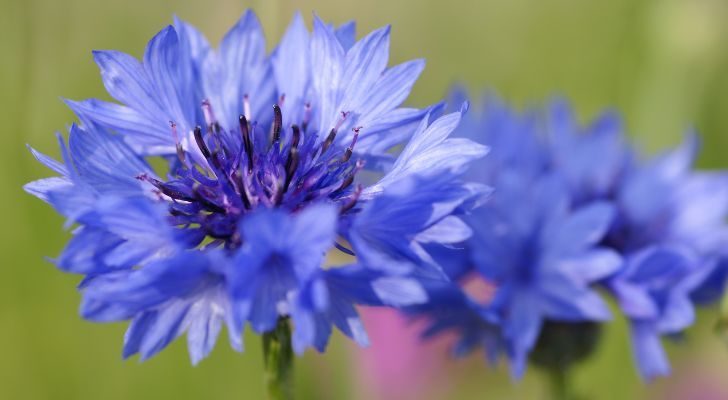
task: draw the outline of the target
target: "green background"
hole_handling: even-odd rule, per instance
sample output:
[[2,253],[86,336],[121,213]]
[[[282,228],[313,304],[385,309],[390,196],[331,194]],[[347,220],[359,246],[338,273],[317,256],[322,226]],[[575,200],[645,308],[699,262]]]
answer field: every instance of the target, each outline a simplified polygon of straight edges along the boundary
[[[22,184],[50,174],[25,151],[26,142],[52,155],[58,155],[52,132],[62,130],[74,119],[59,98],[107,98],[91,56],[91,49],[118,49],[140,56],[148,40],[176,14],[196,25],[215,43],[247,7],[254,8],[262,21],[270,48],[278,40],[295,10],[301,10],[310,25],[312,11],[336,24],[356,18],[360,35],[387,23],[393,24],[392,63],[423,56],[429,62],[409,101],[420,106],[439,100],[451,84],[460,82],[475,90],[492,89],[518,105],[541,101],[556,93],[569,96],[584,121],[608,106],[623,111],[631,136],[650,152],[677,143],[686,128],[693,126],[703,135],[702,167],[728,167],[728,2],[715,0],[669,1],[456,1],[413,0],[323,1],[188,1],[0,0],[0,207],[2,218],[0,245],[0,399],[263,399],[259,338],[247,337],[245,355],[234,353],[222,340],[210,358],[191,368],[183,341],[179,341],[153,359],[140,365],[136,360],[120,361],[123,324],[97,325],[81,321],[77,314],[78,294],[73,288],[79,279],[56,271],[43,257],[57,255],[70,234],[62,230],[62,220],[49,207],[21,191]],[[728,350],[711,331],[717,310],[705,310],[684,345],[668,345],[676,371],[672,377],[647,386],[640,383],[633,366],[624,324],[619,320],[607,327],[606,339],[596,356],[580,369],[574,378],[577,390],[591,399],[665,397],[698,375],[712,385],[725,386],[721,377],[728,375]],[[307,354],[297,365],[298,392],[301,399],[344,399],[356,397],[350,365],[351,345],[337,337],[327,355]],[[532,369],[520,385],[511,381],[505,368],[487,369],[477,356],[459,367],[449,399],[545,398],[542,376]]]

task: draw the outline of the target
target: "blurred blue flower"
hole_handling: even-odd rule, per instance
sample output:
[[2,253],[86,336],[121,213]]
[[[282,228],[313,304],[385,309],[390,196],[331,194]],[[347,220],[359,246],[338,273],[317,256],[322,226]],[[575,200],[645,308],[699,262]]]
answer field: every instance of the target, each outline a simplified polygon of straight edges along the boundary
[[512,171],[503,171],[493,183],[496,188],[492,198],[485,206],[474,211],[466,220],[475,232],[468,241],[474,273],[497,288],[486,304],[499,318],[503,337],[507,345],[514,375],[521,376],[524,371],[528,355],[534,347],[542,325],[547,320],[567,322],[604,321],[611,317],[605,303],[589,285],[609,276],[619,268],[622,261],[616,252],[598,245],[606,233],[614,215],[614,209],[607,203],[595,203],[579,207],[572,207],[565,185],[554,175],[545,174],[535,179],[525,179]]
[[[693,301],[710,302],[721,296],[725,283],[725,250],[728,246],[728,175],[724,172],[694,172],[692,166],[698,145],[691,135],[681,147],[662,156],[643,161],[625,139],[618,115],[607,111],[585,127],[577,123],[567,103],[557,99],[544,109],[534,108],[519,114],[498,99],[489,95],[482,112],[470,113],[456,134],[490,146],[490,156],[474,164],[466,175],[496,188],[487,205],[461,217],[474,232],[464,244],[469,256],[464,260],[441,248],[430,251],[453,281],[459,282],[466,298],[479,297],[463,284],[476,276],[496,288],[480,305],[490,313],[487,319],[477,315],[483,312],[454,312],[453,307],[474,309],[455,301],[449,317],[444,317],[443,305],[436,307],[427,304],[414,309],[435,318],[432,326],[445,326],[460,332],[464,341],[477,345],[490,342],[489,355],[505,352],[511,360],[514,373],[520,375],[536,342],[543,322],[605,321],[609,312],[591,287],[601,287],[614,296],[622,312],[631,322],[634,352],[641,375],[647,379],[668,373],[669,367],[658,338],[662,335],[679,333],[693,323]],[[500,338],[493,334],[494,323],[501,327]]]
[[660,335],[678,334],[693,323],[694,311],[691,296],[709,302],[719,298],[725,284],[725,276],[717,270],[728,246],[728,175],[725,171],[706,172],[693,170],[693,163],[698,150],[698,139],[689,134],[681,146],[651,159],[642,160],[623,138],[621,125],[615,113],[605,113],[581,133],[575,127],[574,119],[565,102],[556,102],[550,111],[550,125],[555,168],[569,178],[574,197],[580,201],[603,200],[612,202],[619,211],[603,244],[621,253],[625,260],[622,270],[604,284],[613,293],[622,311],[631,322],[635,358],[641,375],[647,379],[669,374],[669,363],[659,340]]
[[546,155],[550,168],[558,171],[568,184],[574,200],[581,203],[613,197],[628,168],[633,164],[634,153],[625,141],[621,119],[615,111],[605,111],[585,126],[579,125],[569,105],[565,100],[554,100],[549,104],[542,117],[543,130],[539,134],[547,144]]
[[692,162],[697,149],[695,138],[690,137],[684,145],[673,151],[630,169],[617,189],[615,202],[622,212],[607,240],[610,245],[625,255],[625,269],[608,283],[625,314],[632,321],[632,333],[639,369],[643,376],[649,378],[669,374],[669,364],[657,338],[662,334],[678,334],[693,323],[694,317],[691,295],[699,297],[706,287],[718,284],[724,287],[725,282],[712,282],[705,278],[721,279],[714,271],[728,241],[725,219],[728,214],[728,177],[723,173],[691,172]]
[[[96,322],[131,320],[124,342],[124,356],[151,357],[185,332],[193,364],[209,354],[224,324],[233,348],[242,350],[241,333],[247,323],[258,334],[272,330],[281,318],[292,318],[294,349],[299,353],[312,346],[323,352],[334,326],[363,346],[368,339],[353,305],[410,306],[428,300],[417,274],[442,275],[442,270],[423,248],[461,242],[472,232],[456,215],[478,204],[487,191],[486,186],[466,184],[460,179],[470,162],[486,154],[485,147],[464,139],[449,139],[465,109],[434,119],[441,106],[419,109],[399,108],[424,65],[420,59],[387,69],[389,28],[380,29],[355,42],[353,23],[336,30],[315,18],[312,35],[307,31],[300,16],[296,16],[278,47],[267,57],[260,25],[252,12],[247,12],[225,37],[219,49],[214,51],[194,28],[178,19],[150,40],[142,62],[120,52],[100,51],[93,53],[108,92],[122,104],[91,100],[68,102],[83,124],[71,126],[68,147],[59,136],[63,162],[58,162],[32,149],[34,156],[60,176],[28,183],[26,190],[55,207],[75,228],[73,238],[55,262],[64,271],[83,274],[81,315]],[[144,157],[161,155],[169,167],[163,174],[150,168]],[[367,166],[374,174],[359,174]],[[398,155],[392,148],[404,144]]]

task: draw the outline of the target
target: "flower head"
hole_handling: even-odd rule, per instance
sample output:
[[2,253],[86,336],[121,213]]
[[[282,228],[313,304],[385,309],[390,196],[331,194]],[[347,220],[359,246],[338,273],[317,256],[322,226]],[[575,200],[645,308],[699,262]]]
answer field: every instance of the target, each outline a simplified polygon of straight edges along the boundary
[[[693,164],[698,148],[696,136],[690,134],[680,147],[644,161],[625,143],[619,121],[613,113],[605,113],[585,134],[577,135],[573,129],[553,130],[562,139],[553,141],[554,151],[562,161],[567,153],[583,155],[584,162],[561,168],[572,177],[574,196],[583,200],[596,199],[609,201],[619,210],[603,244],[619,252],[624,260],[621,270],[604,282],[605,288],[613,294],[622,312],[630,321],[635,358],[641,375],[648,379],[669,373],[669,363],[659,340],[660,335],[676,335],[691,325],[694,319],[692,296],[700,297],[706,290],[702,287],[716,286],[707,278],[722,279],[717,269],[728,240],[726,221],[728,214],[728,175],[723,171],[693,171]],[[551,119],[566,127],[574,121],[564,103],[556,103],[552,109]]]
[[[517,377],[523,373],[528,356],[535,346],[543,325],[548,321],[575,322],[608,320],[610,315],[607,306],[590,285],[613,274],[622,262],[616,252],[598,245],[608,230],[615,210],[607,203],[596,203],[581,207],[572,205],[565,184],[554,175],[545,174],[535,179],[527,179],[514,173],[503,172],[493,183],[496,189],[488,203],[471,213],[466,220],[474,232],[468,242],[473,268],[459,280],[463,283],[469,309],[473,309],[472,301],[481,303],[474,308],[484,308],[500,327],[504,349],[512,361],[513,372]],[[484,299],[480,298],[482,287],[468,287],[468,280],[483,280],[496,289]],[[491,347],[487,349],[492,360],[500,350],[492,345],[502,342],[492,339],[486,341]],[[493,336],[491,327],[483,333]],[[464,337],[475,334],[467,332]],[[472,320],[466,325],[474,325]]]
[[[124,342],[124,356],[151,357],[186,331],[193,364],[209,354],[223,325],[227,327],[232,348],[242,350],[241,333],[247,323],[258,333],[270,332],[282,318],[294,324],[293,347],[299,353],[312,346],[323,352],[334,325],[361,345],[368,341],[354,304],[401,306],[423,303],[428,298],[415,275],[440,271],[422,247],[463,241],[471,232],[454,214],[477,203],[486,191],[483,186],[463,184],[460,178],[469,162],[484,155],[485,148],[468,140],[447,138],[460,121],[462,111],[430,119],[440,108],[412,109],[400,107],[423,66],[423,61],[412,61],[387,69],[389,28],[380,29],[355,42],[352,24],[336,30],[315,18],[312,35],[307,31],[300,16],[296,16],[279,46],[267,57],[260,25],[252,12],[247,12],[225,37],[219,49],[214,50],[192,26],[178,20],[151,39],[142,62],[120,52],[104,51],[93,53],[108,92],[122,104],[91,100],[67,102],[82,122],[70,128],[68,145],[59,137],[64,162],[58,162],[31,149],[36,158],[61,176],[28,183],[26,190],[51,204],[77,226],[71,241],[56,262],[61,270],[83,274],[81,315],[96,322],[131,320]],[[163,174],[151,169],[144,157],[160,155],[169,167]],[[367,167],[378,175],[370,185],[359,173]],[[390,151],[398,144],[405,144],[399,156]]]
[[[536,361],[544,359],[536,344],[548,336],[551,328],[583,330],[587,323],[600,323],[609,318],[609,311],[593,289],[600,286],[615,298],[623,314],[630,320],[636,359],[641,375],[648,379],[668,372],[668,363],[659,341],[660,335],[679,333],[693,323],[693,297],[714,298],[724,283],[725,272],[716,269],[727,242],[725,218],[728,213],[728,182],[725,172],[696,172],[691,169],[696,149],[694,139],[667,155],[643,161],[622,135],[621,123],[615,113],[607,112],[585,127],[576,123],[567,104],[556,100],[545,110],[533,110],[518,114],[493,98],[488,98],[484,112],[469,117],[459,130],[461,135],[491,146],[492,155],[473,166],[469,176],[480,176],[496,189],[487,204],[462,218],[474,232],[464,244],[470,257],[462,261],[446,255],[445,270],[462,287],[448,290],[459,290],[469,299],[461,309],[474,310],[456,319],[445,318],[447,328],[460,331],[465,341],[473,345],[484,344],[491,355],[505,351],[511,360],[516,375],[520,375],[529,356]],[[476,307],[471,300],[479,296],[464,284],[475,277],[483,280],[496,289]],[[444,312],[427,303],[416,310],[434,317],[433,326],[442,326]],[[501,327],[498,335],[493,334],[495,325]]]

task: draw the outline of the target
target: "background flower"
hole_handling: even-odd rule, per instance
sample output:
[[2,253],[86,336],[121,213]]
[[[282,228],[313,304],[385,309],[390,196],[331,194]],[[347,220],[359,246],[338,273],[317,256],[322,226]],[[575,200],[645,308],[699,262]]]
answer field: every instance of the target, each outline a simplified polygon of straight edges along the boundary
[[[604,322],[611,318],[607,307],[592,289],[600,286],[613,295],[622,313],[629,319],[635,359],[640,373],[646,380],[669,373],[669,362],[660,342],[661,335],[679,335],[695,321],[691,294],[700,295],[702,285],[712,288],[726,285],[706,280],[723,278],[716,270],[728,244],[725,233],[728,210],[728,174],[723,171],[692,171],[692,161],[697,150],[694,138],[668,154],[646,160],[623,138],[620,121],[614,113],[606,113],[584,127],[575,121],[567,103],[557,99],[545,111],[533,110],[520,115],[506,108],[499,100],[490,98],[485,101],[485,111],[462,126],[460,134],[493,146],[494,157],[480,161],[472,167],[471,176],[489,180],[496,189],[488,202],[463,218],[474,233],[464,244],[471,258],[462,262],[467,269],[446,269],[455,283],[472,274],[496,287],[494,295],[481,305],[494,314],[503,343],[473,342],[492,354],[507,353],[514,375],[521,377],[528,359],[555,371],[569,368],[563,357],[546,358],[547,342],[556,323],[591,336],[581,323]],[[491,315],[481,316],[487,324],[472,324],[473,312],[463,316],[460,322],[435,307],[433,325],[441,318],[464,337],[492,336]],[[427,304],[415,311],[428,315]],[[589,355],[587,349],[574,352]],[[485,333],[466,332],[471,328]],[[461,302],[455,302],[452,307],[462,307]]]

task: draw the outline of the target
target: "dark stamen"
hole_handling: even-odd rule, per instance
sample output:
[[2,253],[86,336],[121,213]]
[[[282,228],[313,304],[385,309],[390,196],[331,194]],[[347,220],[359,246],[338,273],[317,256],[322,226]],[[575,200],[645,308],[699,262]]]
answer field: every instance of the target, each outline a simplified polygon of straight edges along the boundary
[[333,127],[328,136],[324,142],[322,146],[321,154],[325,153],[328,148],[330,147],[334,140],[339,129],[343,124],[347,117],[348,117],[349,113],[348,111],[341,111],[341,118],[337,122],[334,128]]
[[294,174],[298,166],[299,162],[299,153],[297,148],[292,148],[289,155],[286,165],[286,177],[283,189],[283,193],[287,191],[292,180]]
[[190,196],[175,188],[165,185],[159,185],[158,188],[162,193],[173,199],[187,201],[193,201],[196,199]]
[[196,126],[194,130],[194,136],[198,147],[206,159],[209,159],[211,154],[202,136],[201,126]]
[[330,132],[325,141],[323,142],[321,150],[321,154],[325,153],[327,150],[331,145],[335,139],[337,132],[337,131],[334,127]]
[[239,123],[244,145],[244,150],[246,154],[247,158],[248,169],[248,173],[251,173],[253,168],[253,152],[251,139],[247,120],[245,116],[241,114],[239,117]]
[[356,256],[356,255],[353,251],[341,244],[337,242],[334,242],[335,247],[344,253],[351,256]]
[[[349,112],[342,112],[326,136],[314,135],[307,138],[306,127],[312,119],[311,104],[305,104],[302,121],[299,125],[287,124],[285,133],[282,109],[285,99],[282,95],[273,108],[273,117],[270,125],[260,128],[250,115],[249,97],[243,96],[243,111],[239,117],[240,136],[236,139],[228,137],[226,127],[218,123],[209,102],[203,100],[204,126],[193,126],[194,145],[200,150],[191,150],[186,137],[180,142],[175,121],[169,121],[180,164],[171,171],[169,181],[164,182],[145,174],[138,175],[137,179],[144,181],[160,201],[168,202],[170,223],[180,229],[189,230],[192,240],[185,244],[189,248],[198,248],[211,239],[211,246],[235,249],[244,244],[236,229],[241,218],[260,207],[267,208],[282,206],[295,212],[317,201],[326,199],[335,203],[342,214],[356,213],[360,207],[357,203],[362,193],[362,186],[357,184],[355,176],[363,165],[363,159],[353,163],[353,152],[358,140],[360,127],[352,128],[353,134],[347,133],[348,148],[342,141],[334,146],[338,133],[355,126]],[[336,247],[347,254],[353,253],[348,245],[337,243]],[[267,154],[260,154],[261,146],[267,146]],[[269,134],[265,138],[255,138],[256,134]],[[253,143],[261,139],[267,143]],[[267,130],[260,133],[256,129]],[[333,147],[332,151],[321,156]]]
[[190,201],[196,200],[189,193],[185,193],[183,186],[177,185],[173,183],[165,183],[154,178],[150,177],[146,174],[142,174],[138,176],[137,175],[136,179],[148,182],[158,189],[159,192],[173,199],[179,200]]
[[280,107],[276,104],[274,104],[273,109],[274,113],[273,130],[273,138],[272,142],[275,143],[279,142],[280,138],[280,134],[282,126],[282,113]]
[[294,148],[298,147],[298,145],[300,141],[300,130],[298,126],[296,125],[292,125],[292,134],[291,147]]
[[355,178],[355,176],[353,173],[350,175],[345,179],[337,190],[337,191],[341,191],[345,189],[350,186],[353,182]]

